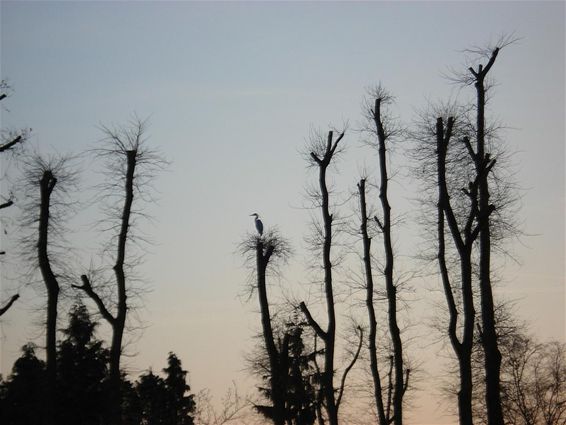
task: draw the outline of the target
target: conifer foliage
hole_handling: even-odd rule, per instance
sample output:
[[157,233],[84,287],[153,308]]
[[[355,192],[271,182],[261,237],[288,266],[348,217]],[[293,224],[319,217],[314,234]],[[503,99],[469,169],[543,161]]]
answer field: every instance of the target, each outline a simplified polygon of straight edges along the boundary
[[107,382],[109,351],[102,346],[102,341],[95,339],[94,334],[97,323],[92,321],[84,304],[73,307],[69,315],[69,326],[62,332],[67,336],[59,345],[57,354],[58,368],[57,382],[59,398],[58,406],[62,406],[57,413],[57,423],[63,425],[79,424],[90,425],[98,424],[105,419],[105,411],[104,406],[108,405],[107,394]]
[[186,377],[187,371],[182,369],[181,362],[174,353],[170,352],[168,358],[168,366],[162,371],[167,375],[163,378],[155,374],[150,370],[141,376],[135,387],[136,392],[139,399],[141,421],[140,423],[144,425],[193,425],[193,419],[191,415],[195,408],[195,403],[193,399],[193,395],[185,395],[190,389],[186,382]]
[[[109,409],[109,351],[100,340],[96,338],[95,331],[98,324],[90,318],[87,308],[80,304],[72,307],[67,328],[63,329],[64,339],[57,345],[57,362],[56,391],[58,398],[52,414],[57,425],[96,425],[109,423],[111,413]],[[150,370],[142,375],[133,383],[122,374],[122,425],[193,425],[193,413],[196,407],[192,395],[187,392],[191,389],[186,381],[187,371],[182,369],[181,361],[174,353],[169,352],[167,368],[163,369],[164,377],[158,376]],[[45,403],[47,391],[54,391],[47,386],[45,362],[36,357],[34,344],[28,344],[22,348],[22,356],[15,362],[11,374],[5,382],[0,381],[0,423],[4,425],[41,425],[45,419],[46,408]]]
[[0,383],[0,423],[7,425],[33,425],[42,423],[43,412],[42,397],[45,387],[45,363],[37,358],[35,352],[36,347],[32,344],[26,344],[22,349],[22,356],[16,360],[13,366],[12,373],[8,381]]

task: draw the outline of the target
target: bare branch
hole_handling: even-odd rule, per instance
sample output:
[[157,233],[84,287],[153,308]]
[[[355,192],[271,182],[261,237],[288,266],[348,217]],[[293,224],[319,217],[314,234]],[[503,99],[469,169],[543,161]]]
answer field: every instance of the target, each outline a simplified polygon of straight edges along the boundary
[[13,205],[13,201],[11,200],[8,201],[1,204],[0,205],[0,209],[3,209],[9,207]]
[[8,150],[15,146],[17,144],[23,141],[23,137],[20,135],[18,135],[18,136],[9,142],[0,145],[0,153]]
[[0,316],[1,316],[7,312],[12,306],[16,300],[20,298],[19,294],[16,294],[11,297],[11,298],[7,303],[6,305],[0,308]]
[[[332,156],[335,152],[337,148],[339,142],[341,141],[345,134],[344,130],[338,137],[335,141],[330,151],[330,152]],[[329,132],[329,140],[331,140],[332,135],[331,137],[332,132]]]
[[338,396],[336,400],[336,408],[338,411],[343,396],[346,380],[348,374],[358,359],[360,354],[363,343],[363,329],[358,325],[359,337],[359,341],[357,349],[349,365],[345,369],[342,375]]
[[470,141],[470,138],[466,136],[462,138],[462,142],[466,147],[470,156],[474,161],[474,163],[477,159],[476,153],[475,153]]
[[81,275],[82,285],[70,285],[74,288],[79,289],[83,291],[94,301],[98,308],[100,313],[104,318],[107,321],[111,324],[115,324],[115,319],[112,315],[107,309],[103,301],[94,290],[91,285],[88,277],[85,274]]
[[309,324],[320,338],[324,341],[326,341],[327,337],[327,333],[323,330],[313,317],[304,302],[300,302],[300,308],[301,310],[304,314]]

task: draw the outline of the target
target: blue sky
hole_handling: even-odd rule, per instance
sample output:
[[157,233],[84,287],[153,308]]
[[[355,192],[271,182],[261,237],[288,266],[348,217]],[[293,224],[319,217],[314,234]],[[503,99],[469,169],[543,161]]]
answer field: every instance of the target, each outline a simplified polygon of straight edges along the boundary
[[[275,2],[1,2],[1,75],[11,83],[15,93],[2,105],[2,127],[33,127],[32,144],[46,150],[81,152],[100,140],[99,124],[125,123],[134,113],[150,119],[149,138],[173,164],[155,183],[161,201],[148,207],[156,220],[149,232],[157,244],[151,248],[143,267],[149,289],[140,315],[148,327],[131,348],[139,355],[127,361],[133,370],[163,367],[168,350],[175,350],[191,373],[193,389],[208,387],[219,393],[234,379],[244,381],[243,358],[258,324],[253,300],[246,304],[238,297],[245,287],[247,272],[236,252],[239,239],[254,226],[249,214],[258,211],[267,226],[276,224],[294,245],[296,254],[284,272],[283,284],[291,286],[306,283],[303,234],[307,231],[309,212],[304,210],[304,187],[311,178],[300,153],[312,127],[323,129],[350,123],[345,143],[348,147],[334,181],[342,199],[353,190],[361,169],[375,170],[374,154],[360,143],[360,135],[354,131],[360,119],[360,105],[366,87],[381,82],[398,98],[395,113],[408,123],[429,100],[473,96],[469,88],[461,91],[440,76],[449,68],[463,66],[462,49],[496,40],[502,33],[516,33],[522,40],[502,52],[492,73],[498,83],[491,105],[494,115],[508,126],[503,135],[513,151],[517,181],[524,190],[519,220],[529,236],[509,246],[523,264],[503,260],[501,293],[517,300],[518,310],[541,336],[564,340],[564,2],[335,2],[331,3]],[[23,302],[1,324],[1,370],[5,375],[23,343],[40,332],[27,318],[36,297],[34,290],[3,277],[2,299],[14,288],[22,290]],[[395,207],[411,221],[416,185],[406,178],[407,163],[401,154],[393,160],[400,171],[393,184]],[[399,232],[398,251],[407,256],[414,254],[419,229],[408,225]],[[437,423],[440,413],[423,401],[421,420]],[[425,318],[428,303],[418,296],[412,315]],[[96,217],[95,206],[76,219],[83,224]],[[92,177],[90,173],[82,181],[87,188]],[[74,240],[89,234],[82,228]]]

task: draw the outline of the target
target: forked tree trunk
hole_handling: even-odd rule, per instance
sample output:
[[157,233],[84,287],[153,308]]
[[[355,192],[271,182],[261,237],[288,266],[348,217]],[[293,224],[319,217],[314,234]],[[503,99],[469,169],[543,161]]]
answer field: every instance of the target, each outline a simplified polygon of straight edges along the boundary
[[[464,229],[460,229],[450,202],[450,198],[446,178],[446,158],[453,131],[454,119],[450,117],[445,128],[442,118],[438,118],[436,125],[437,155],[438,211],[438,258],[442,281],[449,312],[448,335],[457,358],[459,367],[459,377],[460,385],[458,393],[458,409],[460,425],[473,425],[472,406],[472,363],[471,359],[473,342],[475,312],[472,285],[472,260],[471,255],[473,243],[477,238],[479,227],[472,227],[477,215],[477,181],[471,184],[469,193],[470,203],[470,209]],[[445,217],[453,241],[458,253],[460,265],[461,298],[463,307],[463,324],[459,325],[459,314],[446,262],[445,249]],[[463,327],[461,340],[458,336],[458,327]]]
[[305,304],[301,302],[301,308],[309,324],[324,343],[324,368],[321,379],[323,393],[329,425],[338,425],[338,408],[335,397],[334,376],[334,366],[336,323],[335,303],[334,299],[331,254],[333,217],[330,210],[329,194],[326,179],[327,169],[332,160],[338,144],[345,134],[343,133],[333,142],[333,131],[329,131],[326,148],[321,159],[315,152],[311,152],[311,157],[319,168],[319,180],[321,212],[323,220],[323,240],[322,248],[324,276],[324,286],[327,314],[327,329],[323,330],[313,317]]
[[96,304],[102,316],[112,327],[112,339],[110,351],[110,366],[109,371],[110,397],[111,402],[110,409],[110,425],[120,425],[122,421],[121,416],[121,403],[122,399],[120,366],[124,334],[128,308],[127,297],[126,274],[124,269],[128,237],[134,197],[134,181],[138,150],[129,150],[125,152],[127,161],[126,166],[124,193],[124,203],[122,211],[120,229],[118,236],[116,263],[113,267],[116,280],[117,290],[117,307],[115,316],[111,313],[105,303],[95,291],[86,275],[81,276],[83,284],[75,287],[84,291]]

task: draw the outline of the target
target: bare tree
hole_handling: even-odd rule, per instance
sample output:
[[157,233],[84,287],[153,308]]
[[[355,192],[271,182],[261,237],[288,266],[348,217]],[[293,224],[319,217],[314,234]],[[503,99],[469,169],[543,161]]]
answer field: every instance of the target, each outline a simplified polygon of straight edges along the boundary
[[566,347],[564,343],[556,342],[550,342],[541,347],[539,353],[535,356],[533,373],[536,405],[540,410],[544,425],[564,425],[566,422]]
[[[446,175],[446,158],[449,144],[453,134],[454,118],[450,116],[445,128],[443,118],[438,118],[436,128],[437,149],[438,195],[438,259],[444,291],[450,315],[448,330],[449,337],[453,348],[458,359],[460,371],[460,389],[458,393],[458,405],[461,424],[472,424],[472,379],[471,358],[473,342],[475,313],[472,283],[473,270],[472,261],[472,247],[477,238],[479,226],[473,224],[477,214],[477,203],[476,199],[477,183],[470,184],[470,210],[466,224],[462,230],[459,225],[450,198]],[[459,313],[454,296],[454,291],[447,265],[445,241],[445,219],[448,223],[448,227],[459,256],[460,268],[459,276],[455,279],[460,280],[463,313],[462,336],[458,337],[458,321]]]
[[486,141],[486,121],[485,117],[486,95],[486,78],[498,55],[500,48],[496,47],[492,52],[485,68],[481,63],[475,71],[471,66],[468,71],[473,75],[477,96],[477,106],[476,141],[475,152],[470,148],[470,154],[474,160],[478,182],[477,187],[478,194],[477,217],[480,230],[479,241],[480,245],[479,258],[479,276],[481,307],[481,320],[482,324],[481,341],[485,352],[486,394],[488,421],[488,425],[503,425],[504,421],[501,403],[500,373],[501,363],[501,354],[498,347],[491,277],[491,226],[490,217],[496,206],[490,202],[490,186],[488,176],[495,163],[495,159],[492,159]]
[[[345,369],[338,390],[334,384],[336,333],[336,312],[333,282],[333,268],[331,250],[333,245],[334,223],[334,215],[331,211],[330,196],[327,181],[327,171],[339,151],[339,144],[344,136],[344,131],[335,140],[333,131],[329,131],[326,140],[318,135],[312,136],[308,158],[310,165],[318,168],[318,175],[319,191],[314,195],[316,203],[320,206],[322,217],[322,226],[316,226],[315,244],[317,249],[322,248],[322,266],[324,274],[324,290],[327,315],[326,331],[313,316],[305,302],[300,302],[300,308],[306,318],[307,322],[319,339],[324,343],[324,364],[321,373],[321,382],[324,404],[330,425],[338,425],[338,411],[343,394],[347,375],[358,357],[361,346],[360,342],[359,348],[354,354],[352,361]],[[361,329],[359,329],[361,342],[362,335]]]
[[264,234],[247,236],[241,246],[242,253],[246,256],[255,255],[257,286],[261,316],[262,330],[265,351],[268,357],[268,372],[270,387],[269,396],[274,406],[255,406],[259,411],[272,420],[275,425],[285,425],[287,414],[286,409],[287,383],[289,338],[286,334],[283,341],[278,348],[274,332],[267,291],[267,284],[266,280],[267,270],[272,260],[285,260],[291,252],[288,243],[274,230],[270,230]]
[[322,238],[322,256],[324,275],[324,289],[326,298],[327,320],[327,329],[323,330],[317,321],[313,317],[305,303],[301,302],[300,307],[304,314],[307,321],[317,335],[324,343],[324,369],[321,376],[322,391],[330,425],[338,425],[338,409],[336,405],[334,381],[334,358],[336,331],[336,316],[332,275],[333,271],[331,257],[333,216],[330,211],[329,193],[326,178],[327,170],[336,152],[339,143],[344,136],[343,132],[333,141],[333,131],[330,131],[325,145],[320,139],[314,141],[310,155],[310,159],[319,169],[320,204],[323,221]]
[[153,150],[147,148],[144,137],[146,122],[136,119],[127,127],[116,128],[102,127],[105,136],[104,147],[94,150],[95,154],[107,163],[109,180],[103,191],[104,195],[122,206],[110,205],[108,209],[111,235],[111,240],[114,244],[113,269],[115,288],[115,299],[105,299],[91,281],[91,277],[85,274],[81,275],[82,285],[72,285],[83,291],[92,299],[102,316],[112,328],[112,339],[110,351],[110,386],[114,403],[112,407],[112,425],[120,423],[120,392],[121,376],[120,365],[123,347],[123,341],[129,307],[128,297],[133,289],[128,285],[128,274],[135,262],[134,255],[130,253],[134,235],[131,230],[136,215],[142,214],[141,210],[135,207],[134,200],[138,198],[142,201],[150,196],[147,192],[150,187],[154,173],[165,165],[165,161]]
[[[23,142],[28,136],[28,131],[6,131],[2,130],[0,148],[0,153],[12,151]],[[10,90],[10,87],[5,79],[0,82],[0,101],[6,99]],[[0,310],[0,317],[11,308],[15,301],[19,298],[19,294],[14,294],[4,305]],[[14,204],[13,194],[11,192],[8,197],[2,197],[0,204],[0,210],[10,207]],[[0,251],[0,255],[4,255],[5,251]]]
[[393,351],[392,360],[393,386],[389,386],[388,402],[386,407],[383,401],[383,391],[378,366],[376,340],[377,326],[375,309],[373,304],[374,288],[371,259],[371,239],[368,233],[368,222],[365,187],[365,179],[361,180],[358,185],[362,223],[361,228],[364,251],[363,256],[366,281],[366,306],[368,310],[370,330],[369,334],[370,366],[374,387],[374,395],[378,417],[381,425],[392,423],[401,425],[403,421],[403,398],[407,388],[410,371],[404,364],[402,339],[398,323],[398,292],[394,277],[394,265],[395,259],[392,241],[392,226],[391,207],[388,194],[389,176],[387,166],[388,158],[387,151],[392,137],[397,136],[401,130],[396,128],[391,120],[384,116],[382,107],[392,102],[392,97],[381,85],[369,92],[374,105],[369,104],[365,106],[366,119],[371,123],[366,129],[376,141],[372,140],[370,144],[377,148],[378,152],[380,176],[379,181],[379,197],[381,205],[382,220],[375,215],[374,219],[383,238],[383,246],[385,261],[382,272],[384,277],[388,309],[388,325]]
[[214,407],[212,395],[208,389],[202,390],[195,395],[195,403],[196,407],[194,421],[196,425],[223,425],[231,423],[242,423],[243,420],[246,423],[252,423],[253,419],[249,417],[251,415],[250,408],[250,403],[247,397],[240,395],[237,386],[233,382],[233,386],[227,390],[220,403],[222,407],[218,409]]
[[[515,334],[510,341],[500,343],[504,361],[501,368],[502,410],[506,424],[515,425],[564,425],[566,421],[566,349],[563,343],[551,342],[544,344],[538,343],[527,335]],[[479,405],[485,409],[485,398]]]
[[[512,314],[509,303],[499,304],[496,310],[496,318],[498,343],[502,356],[501,379],[501,395],[502,407],[505,423],[511,425],[566,425],[566,345],[555,341],[541,343],[528,333],[528,325],[520,321]],[[484,424],[488,423],[484,381],[485,377],[485,353],[480,341],[477,341],[473,359],[474,365],[474,378],[478,385],[474,390],[474,406],[476,421]]]
[[486,65],[481,64],[469,66],[467,73],[460,73],[454,78],[459,84],[474,85],[476,93],[476,99],[473,112],[474,117],[471,135],[466,144],[469,155],[474,165],[474,186],[476,201],[476,221],[479,229],[478,270],[479,293],[481,309],[480,339],[485,355],[485,376],[487,416],[489,425],[502,425],[504,420],[501,402],[501,386],[500,382],[501,354],[498,345],[492,278],[492,252],[502,227],[514,228],[500,218],[514,198],[508,194],[501,195],[501,181],[496,171],[495,165],[501,166],[501,154],[493,144],[495,132],[486,120],[486,111],[491,85],[488,81],[488,76],[502,48],[514,43],[516,39],[511,36],[502,36],[493,47],[475,48],[465,50],[476,59],[488,61]]
[[46,400],[46,412],[45,416],[47,425],[53,423],[52,410],[55,398],[56,362],[56,345],[58,305],[61,288],[61,281],[69,277],[64,264],[69,262],[69,256],[56,251],[64,237],[69,213],[72,209],[73,201],[69,199],[69,192],[75,187],[77,175],[69,165],[70,157],[47,157],[37,154],[24,159],[24,175],[23,179],[26,193],[30,200],[23,210],[24,217],[23,224],[29,233],[25,235],[23,241],[24,255],[28,256],[29,262],[39,269],[46,292],[47,303],[46,310],[46,381],[47,385]]
[[[472,374],[472,355],[474,343],[475,305],[473,285],[474,267],[472,251],[479,234],[479,226],[477,222],[477,180],[473,176],[473,164],[468,154],[469,132],[466,111],[454,105],[431,106],[432,107],[421,115],[417,130],[413,136],[418,142],[416,147],[417,175],[420,181],[424,183],[429,202],[434,199],[436,212],[435,259],[438,263],[444,295],[448,312],[447,335],[458,363],[459,383],[457,392],[459,421],[461,425],[471,425],[473,421],[472,400],[473,379]],[[431,228],[433,223],[427,223]]]
[[[475,84],[477,101],[464,106],[449,105],[433,108],[421,117],[420,136],[415,137],[425,144],[419,144],[420,176],[429,179],[434,168],[437,205],[437,258],[449,315],[448,335],[459,363],[460,379],[460,388],[458,392],[460,423],[471,424],[473,420],[472,409],[472,357],[474,341],[476,281],[481,307],[481,325],[477,325],[479,336],[485,355],[485,375],[487,415],[489,425],[501,425],[503,421],[501,406],[499,376],[501,357],[497,345],[496,321],[492,290],[491,255],[495,242],[501,242],[508,231],[515,231],[511,220],[507,215],[514,200],[510,186],[494,171],[494,167],[505,155],[490,142],[496,139],[497,126],[486,124],[485,114],[486,98],[486,77],[493,65],[500,49],[510,43],[506,37],[488,55],[488,65],[469,69],[470,74],[459,74],[452,78],[457,82],[464,85]],[[447,243],[445,233],[447,228],[453,243]],[[435,140],[435,144],[425,142],[428,136],[429,141]]]

